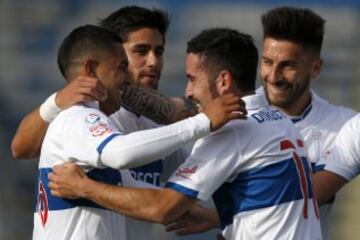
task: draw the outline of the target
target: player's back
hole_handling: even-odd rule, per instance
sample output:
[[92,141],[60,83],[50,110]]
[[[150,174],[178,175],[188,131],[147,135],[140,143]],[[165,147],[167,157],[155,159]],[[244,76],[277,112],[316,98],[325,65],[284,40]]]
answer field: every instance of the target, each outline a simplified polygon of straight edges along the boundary
[[224,127],[233,130],[234,140],[228,148],[237,151],[237,158],[232,166],[235,170],[228,179],[214,194],[214,200],[219,212],[224,233],[225,239],[244,239],[248,240],[271,239],[321,239],[320,225],[317,206],[313,197],[313,192],[311,180],[311,168],[306,156],[304,143],[300,134],[289,119],[279,111],[268,106],[258,109],[248,109],[249,120],[245,121],[232,121]]
[[[99,126],[103,126],[108,123],[101,122],[102,113],[97,109],[90,108],[82,105],[76,105],[60,113],[57,117],[50,125],[45,136],[41,151],[39,166],[39,173],[37,185],[34,213],[34,224],[33,239],[61,239],[65,240],[110,239],[126,239],[125,221],[123,216],[111,211],[105,209],[88,200],[72,200],[60,198],[52,196],[48,187],[48,175],[54,165],[67,161],[71,157],[79,159],[83,158],[95,159],[99,156],[96,152],[96,143],[102,141],[102,138],[106,138],[106,133],[101,130]],[[113,184],[117,184],[121,183],[121,175],[119,171],[107,168],[106,169],[94,168],[96,164],[82,163],[79,164],[86,170],[88,176],[96,180]],[[88,141],[83,141],[88,133],[83,131],[86,127],[94,128],[93,134],[99,139],[90,142],[95,144],[91,145]]]

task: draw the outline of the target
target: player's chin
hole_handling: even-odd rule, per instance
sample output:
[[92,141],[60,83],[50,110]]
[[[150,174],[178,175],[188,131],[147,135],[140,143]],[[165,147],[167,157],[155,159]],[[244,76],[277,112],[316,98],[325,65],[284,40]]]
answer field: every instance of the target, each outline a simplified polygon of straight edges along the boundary
[[142,77],[141,84],[142,86],[148,88],[157,89],[158,87],[158,79],[155,78],[145,77],[143,79]]
[[289,98],[285,97],[269,97],[269,103],[272,105],[280,107],[284,107],[288,106],[289,100]]

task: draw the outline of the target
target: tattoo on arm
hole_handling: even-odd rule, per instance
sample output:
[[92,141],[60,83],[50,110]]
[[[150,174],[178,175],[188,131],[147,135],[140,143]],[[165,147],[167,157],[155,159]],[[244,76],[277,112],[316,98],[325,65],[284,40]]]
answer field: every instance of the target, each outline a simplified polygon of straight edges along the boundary
[[168,124],[169,120],[176,110],[175,109],[175,105],[167,98],[156,91],[151,89],[146,89],[129,84],[122,88],[123,92],[121,100],[123,105],[131,111],[137,114],[145,116],[153,120],[158,123],[163,124]]
[[122,95],[121,99],[122,103],[126,108],[135,113],[147,117],[160,124],[168,124],[196,114],[197,111],[194,111],[196,108],[190,100],[186,98],[169,98],[162,95],[158,92],[156,90],[144,88],[129,84],[122,88]]

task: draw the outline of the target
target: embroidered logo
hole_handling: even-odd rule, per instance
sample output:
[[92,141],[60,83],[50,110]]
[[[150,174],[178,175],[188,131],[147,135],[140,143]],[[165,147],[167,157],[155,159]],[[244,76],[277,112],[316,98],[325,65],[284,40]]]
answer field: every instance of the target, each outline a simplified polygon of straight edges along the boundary
[[97,114],[91,113],[93,114],[89,114],[85,119],[85,121],[87,124],[91,133],[94,137],[98,137],[104,135],[104,134],[112,132],[112,131],[108,124],[105,120],[102,120],[100,116]]
[[93,124],[99,121],[100,120],[100,116],[96,114],[89,114],[86,118],[86,120],[85,118],[86,123],[91,124]]
[[193,166],[192,168],[188,167],[182,168],[184,169],[179,168],[176,173],[175,175],[178,176],[188,179],[189,179],[190,175],[196,172],[196,171],[198,167],[198,165]]

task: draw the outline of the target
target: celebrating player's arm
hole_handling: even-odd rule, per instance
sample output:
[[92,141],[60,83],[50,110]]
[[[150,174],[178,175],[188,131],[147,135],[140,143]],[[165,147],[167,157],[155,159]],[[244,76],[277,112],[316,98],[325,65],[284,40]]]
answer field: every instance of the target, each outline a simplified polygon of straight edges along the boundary
[[[218,129],[230,120],[242,118],[242,113],[238,111],[242,108],[240,97],[233,94],[227,94],[213,99],[205,106],[203,112],[193,117],[165,126],[149,130],[133,132],[125,135],[120,133],[110,137],[103,144],[99,145],[97,149],[99,153],[99,160],[102,165],[116,169],[124,169],[136,167],[149,163],[157,159],[168,155],[176,150],[181,146],[187,143],[201,138]],[[71,132],[75,133],[77,128],[73,126]],[[69,142],[69,153],[72,147]],[[76,154],[76,148],[72,151]]]
[[360,170],[360,135],[359,131],[360,127],[360,113],[347,122],[341,129],[336,138],[334,145],[334,153],[326,162],[325,169],[314,174],[314,187],[319,205],[325,203],[335,195],[337,191],[341,189],[348,181],[350,181],[359,174]]
[[313,176],[314,186],[314,190],[316,194],[316,198],[319,206],[326,203],[334,197],[338,190],[339,191],[347,182],[347,180],[343,177],[333,172],[325,170],[324,170],[316,172]]
[[[52,172],[48,176],[51,181],[49,185],[51,192],[54,196],[68,198],[86,198],[106,208],[134,218],[165,224],[171,223],[176,219],[180,217],[195,205],[199,199],[205,200],[211,195],[205,196],[205,192],[198,196],[193,195],[192,190],[187,193],[174,190],[176,186],[176,181],[169,180],[168,188],[157,190],[113,186],[92,180],[85,174],[79,166],[73,163],[66,163],[62,165],[54,167]],[[228,135],[219,132],[224,130],[217,131],[215,134],[221,134],[215,139],[211,139],[198,146],[197,153],[187,159],[183,166],[178,169],[184,169],[189,164],[200,162],[204,163],[203,159],[199,156],[205,156],[205,151],[211,156],[217,156],[215,149],[219,150],[219,138],[227,142],[234,136],[230,134],[231,128],[227,128]],[[215,181],[212,182],[212,185],[218,185],[223,177],[231,174],[231,171],[224,171],[220,168],[213,171]],[[203,176],[207,168],[198,166],[197,176]],[[213,169],[218,163],[211,159],[209,168]],[[208,182],[207,178],[203,177],[200,186]],[[219,152],[222,152],[228,145],[222,144]],[[172,178],[177,179],[180,177],[174,173]],[[203,144],[209,146],[203,149]],[[217,188],[214,186],[211,189]]]
[[220,220],[216,209],[211,209],[196,205],[190,209],[184,214],[179,218],[174,220],[174,221],[169,223],[166,227],[166,231],[170,232],[174,231],[177,235],[182,236],[205,232],[212,229],[220,228]]
[[[61,110],[77,103],[96,100],[103,101],[107,96],[103,86],[98,79],[89,77],[78,77],[55,95],[50,96],[41,106],[30,113],[23,119],[12,141],[11,148],[12,154],[14,158],[34,158],[39,155],[41,144],[45,135],[48,125],[56,116]],[[160,123],[171,123],[193,115],[197,113],[193,105],[183,98],[168,98],[155,91],[133,86],[129,84],[122,89],[121,101],[134,112],[145,116]],[[243,102],[239,99],[238,118],[246,118],[246,110]]]
[[14,158],[33,158],[38,157],[43,139],[49,124],[57,115],[60,111],[69,107],[77,103],[96,100],[102,101],[106,99],[107,93],[104,87],[98,79],[94,78],[80,77],[70,83],[57,93],[52,95],[38,108],[37,108],[30,113],[22,120],[12,141],[11,148],[12,154]]
[[[59,167],[53,167],[53,173],[49,174],[51,193],[55,196],[70,198],[87,198],[95,202],[99,203],[106,208],[115,210],[123,214],[128,215],[134,218],[142,219],[159,223],[165,224],[170,222],[184,214],[189,207],[196,203],[196,199],[187,197],[175,191],[168,189],[157,190],[122,187],[113,186],[92,180],[84,173],[78,165],[71,163],[67,163]],[[162,206],[158,208],[146,207],[147,206]],[[133,199],[140,199],[141,197],[142,201],[133,201]],[[177,205],[182,207],[175,207]]]
[[192,103],[192,101],[184,97],[166,97],[162,95],[157,91],[153,89],[148,88],[144,88],[131,84],[125,84],[122,89],[122,104],[132,112],[137,114],[142,115],[152,120],[157,123],[162,124],[170,124],[188,117],[193,116],[199,112],[195,104]]

